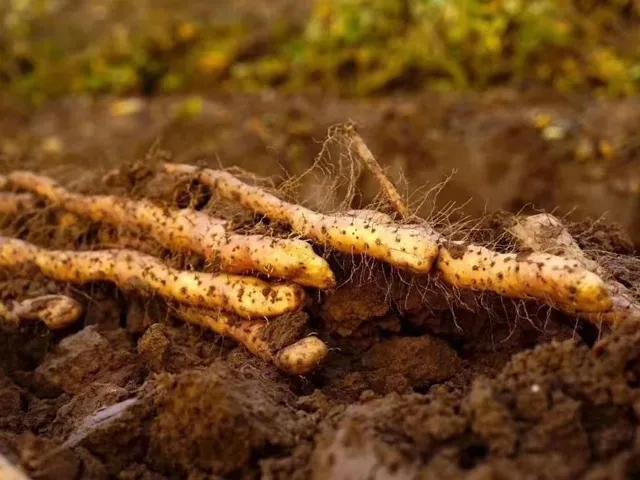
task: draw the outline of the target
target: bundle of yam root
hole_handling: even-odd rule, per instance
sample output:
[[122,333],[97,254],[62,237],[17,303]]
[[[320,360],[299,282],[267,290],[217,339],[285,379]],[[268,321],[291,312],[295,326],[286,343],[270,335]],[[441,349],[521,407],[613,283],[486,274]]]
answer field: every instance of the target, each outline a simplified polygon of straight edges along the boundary
[[[54,281],[72,284],[108,281],[125,291],[162,298],[176,317],[233,339],[257,356],[290,374],[306,375],[318,368],[329,353],[326,343],[314,334],[305,334],[284,346],[271,344],[266,333],[272,320],[307,308],[318,291],[332,290],[342,281],[330,264],[333,257],[358,259],[411,277],[437,280],[452,291],[467,290],[538,302],[602,327],[640,320],[640,308],[629,291],[583,252],[558,219],[548,214],[514,218],[510,232],[520,245],[511,252],[496,251],[484,245],[444,237],[428,222],[410,214],[407,206],[357,134],[351,131],[352,146],[376,178],[393,214],[368,209],[326,214],[283,200],[279,195],[224,170],[169,163],[160,165],[155,174],[195,181],[222,201],[241,206],[260,222],[268,222],[272,233],[253,233],[231,227],[227,221],[192,206],[182,207],[149,199],[110,195],[84,195],[68,190],[50,178],[26,171],[14,171],[0,177],[0,216],[9,219],[50,206],[70,216],[118,228],[117,248],[57,250],[34,244],[18,233],[0,236],[0,268],[10,272],[31,268]],[[4,299],[0,306],[0,316],[4,323],[20,324],[40,319],[51,330],[67,328],[83,316],[82,306],[72,297],[59,293],[31,298]],[[176,268],[148,252],[146,240],[173,253],[194,254],[206,260],[206,268]],[[138,233],[138,242],[126,233]]]

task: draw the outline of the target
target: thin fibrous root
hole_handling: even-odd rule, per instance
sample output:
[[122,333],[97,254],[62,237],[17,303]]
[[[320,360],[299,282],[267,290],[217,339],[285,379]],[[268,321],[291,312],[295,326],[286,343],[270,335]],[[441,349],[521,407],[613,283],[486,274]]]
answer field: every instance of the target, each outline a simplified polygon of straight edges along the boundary
[[305,286],[320,288],[332,288],[335,284],[335,277],[328,264],[323,258],[316,254],[308,243],[297,239],[279,239],[261,235],[242,235],[229,232],[223,220],[213,218],[205,213],[190,209],[179,209],[160,206],[148,200],[135,200],[109,195],[79,195],[66,190],[51,179],[28,172],[12,172],[8,177],[13,184],[43,197],[58,206],[80,216],[136,231],[142,230],[168,249],[193,251],[210,259],[219,260],[223,271],[234,273],[258,272],[271,277],[288,279]]
[[191,307],[179,306],[176,311],[177,316],[187,322],[207,328],[223,336],[231,338],[243,345],[252,353],[262,359],[273,363],[280,369],[287,373],[295,375],[305,375],[316,369],[328,354],[328,349],[325,343],[314,335],[303,338],[275,352],[264,338],[264,332],[267,326],[267,322],[263,320],[245,320],[223,313],[219,313]]
[[548,303],[557,308],[570,313],[579,312],[603,312],[612,308],[612,300],[603,281],[600,277],[581,266],[577,261],[549,254],[537,253],[498,253],[481,246],[451,243],[441,248],[438,267],[445,281],[456,287],[484,291],[491,291],[507,297],[527,299],[534,298]]
[[243,182],[228,172],[210,169],[201,169],[190,165],[178,164],[164,164],[164,170],[169,173],[193,175],[201,182],[214,188],[222,197],[239,203],[246,208],[256,213],[264,215],[274,221],[289,224],[296,233],[346,254],[363,254],[390,264],[396,267],[419,273],[429,272],[438,254],[438,235],[426,225],[406,225],[382,223],[358,216],[340,214],[334,215],[322,214],[301,206],[284,201],[260,188]]
[[189,271],[183,271],[170,268],[154,257],[133,250],[117,249],[78,252],[46,250],[20,240],[0,236],[0,267],[14,267],[23,263],[31,263],[37,266],[43,274],[56,280],[77,283],[97,281],[110,281],[124,289],[130,289],[145,294],[157,294],[167,299],[196,306],[229,311],[246,318],[271,317],[298,310],[302,307],[305,297],[304,289],[296,284],[271,284],[254,277],[225,274],[211,274]]
[[32,210],[36,207],[36,200],[32,195],[24,193],[20,193],[0,192],[0,215],[15,215],[22,212]]
[[380,165],[364,141],[352,125],[345,126],[345,133],[349,139],[356,153],[365,165],[375,177],[383,192],[388,201],[394,209],[403,218],[408,218],[411,214],[406,204],[402,199],[394,184],[389,179]]
[[[540,252],[551,252],[576,261],[583,267],[592,272],[605,278],[608,278],[607,272],[595,261],[587,257],[583,251],[559,219],[552,215],[544,213],[525,217],[516,218],[510,231],[523,247]],[[606,282],[606,287],[612,299],[612,306],[610,310],[602,313],[590,313],[578,312],[578,316],[597,325],[603,323],[614,326],[624,322],[640,322],[640,306],[626,287],[615,280],[609,279]]]
[[56,330],[63,329],[77,322],[83,316],[83,308],[81,304],[74,299],[64,295],[45,295],[33,298],[0,305],[0,316],[14,325],[19,325],[25,320],[37,320],[41,321],[51,330]]

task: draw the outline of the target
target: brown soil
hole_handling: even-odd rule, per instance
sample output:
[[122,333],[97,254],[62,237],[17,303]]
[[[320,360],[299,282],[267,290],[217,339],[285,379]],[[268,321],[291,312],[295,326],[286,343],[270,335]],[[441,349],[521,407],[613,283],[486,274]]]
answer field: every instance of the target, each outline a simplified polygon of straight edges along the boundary
[[[338,289],[320,295],[314,292],[305,312],[271,321],[266,338],[275,350],[313,330],[332,348],[323,368],[306,378],[286,376],[229,340],[177,321],[163,303],[122,292],[105,283],[71,287],[46,280],[33,272],[0,272],[0,300],[64,291],[83,303],[86,311],[82,324],[54,334],[39,324],[1,330],[0,340],[0,454],[23,466],[34,479],[137,479],[190,478],[343,479],[634,478],[640,474],[640,332],[630,328],[601,334],[572,317],[526,302],[515,303],[464,292],[453,298],[438,284],[363,265],[333,254],[330,259],[340,277]],[[202,208],[210,196],[206,188],[152,175],[152,162],[168,156],[178,161],[216,163],[216,153],[225,165],[236,165],[262,175],[277,173],[279,164],[295,175],[308,167],[329,124],[351,118],[360,122],[363,137],[383,163],[408,176],[412,187],[436,183],[455,166],[461,170],[436,199],[437,207],[474,196],[465,213],[478,215],[485,207],[515,210],[530,202],[550,210],[560,205],[563,214],[577,202],[583,207],[569,227],[581,245],[626,286],[640,286],[640,262],[624,229],[583,219],[607,211],[627,227],[638,226],[638,156],[630,119],[640,117],[638,102],[601,103],[553,98],[516,98],[504,92],[473,98],[404,98],[356,102],[332,99],[259,97],[208,99],[201,117],[186,118],[173,114],[182,98],[145,100],[139,114],[113,118],[107,101],[70,100],[28,115],[7,104],[0,119],[1,170],[26,167],[48,173],[76,189],[145,195]],[[3,231],[50,246],[80,248],[110,239],[108,229],[82,222],[71,224],[57,212],[43,209],[3,221]],[[477,221],[472,238],[504,247],[505,213]],[[530,116],[541,109],[568,126],[564,138],[547,141]],[[595,149],[592,158],[577,161],[573,148],[585,137],[596,144],[605,137],[616,149],[613,158],[605,158]],[[232,206],[213,207],[241,227],[255,220]],[[374,184],[363,176],[359,183],[365,202],[375,194]],[[323,200],[311,185],[302,184],[308,202]],[[100,179],[112,168],[147,159],[142,163]],[[175,256],[171,263],[199,265],[199,259]]]

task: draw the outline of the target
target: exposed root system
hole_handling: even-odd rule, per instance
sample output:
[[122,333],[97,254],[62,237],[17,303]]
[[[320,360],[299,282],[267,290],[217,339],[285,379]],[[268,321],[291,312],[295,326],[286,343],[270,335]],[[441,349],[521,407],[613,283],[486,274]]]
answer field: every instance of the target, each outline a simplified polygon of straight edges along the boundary
[[188,165],[164,164],[164,170],[169,173],[180,173],[193,176],[203,183],[212,187],[224,198],[237,202],[249,210],[267,217],[274,221],[290,225],[293,231],[298,234],[343,253],[351,255],[365,255],[387,263],[395,267],[418,273],[428,273],[438,255],[438,235],[425,225],[407,225],[380,223],[373,219],[341,214],[332,215],[316,212],[301,206],[284,201],[262,189],[243,182],[231,174],[222,170],[202,169]]
[[[209,259],[219,261],[223,270],[232,273],[258,272],[270,276],[292,280],[302,285],[323,288],[334,286],[335,279],[326,261],[314,253],[310,245],[300,240],[292,239],[281,239],[259,235],[241,235],[228,231],[224,221],[211,217],[205,213],[189,209],[178,209],[161,206],[147,200],[133,200],[108,195],[94,196],[79,195],[68,191],[50,179],[27,172],[13,172],[8,177],[13,184],[44,197],[51,202],[75,214],[137,231],[141,230],[166,247],[180,251],[186,250],[201,254]],[[28,197],[13,197],[14,210],[19,207],[18,200],[27,201]],[[0,213],[2,209],[3,199],[0,195]]]
[[156,294],[171,300],[196,306],[229,311],[246,318],[275,316],[300,309],[305,301],[304,289],[294,284],[270,284],[256,278],[226,274],[209,274],[200,272],[180,271],[168,267],[156,258],[131,250],[110,250],[79,252],[73,251],[50,251],[19,240],[0,237],[0,266],[16,268],[25,263],[32,263],[44,274],[56,280],[75,283],[84,283],[98,281],[112,281],[120,287],[144,294]]
[[258,357],[273,363],[286,373],[298,375],[305,375],[317,368],[327,355],[328,349],[325,343],[315,336],[306,337],[278,350],[274,349],[265,338],[265,333],[268,323],[264,321],[239,319],[223,313],[218,313],[182,306],[177,308],[176,313],[183,320],[209,329],[223,336],[231,338],[243,345],[252,353]]

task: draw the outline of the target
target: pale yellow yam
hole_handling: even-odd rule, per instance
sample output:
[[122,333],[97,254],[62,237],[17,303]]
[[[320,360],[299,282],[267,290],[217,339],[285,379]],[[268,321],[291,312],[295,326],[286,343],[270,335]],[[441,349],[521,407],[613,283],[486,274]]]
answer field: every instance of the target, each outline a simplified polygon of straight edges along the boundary
[[63,329],[77,322],[83,316],[83,307],[79,302],[65,295],[45,295],[17,302],[12,305],[12,312],[21,319],[42,321],[50,330],[54,330]]
[[263,340],[262,336],[265,326],[265,321],[261,320],[251,320],[241,319],[227,314],[223,312],[215,312],[192,307],[178,306],[176,310],[177,316],[188,323],[195,324],[213,331],[219,335],[233,339],[247,348],[251,353],[260,358],[267,361],[273,361],[273,355],[267,343]]
[[438,236],[429,226],[379,223],[376,218],[364,218],[360,216],[339,214],[335,215],[322,214],[301,206],[286,202],[258,187],[247,184],[225,171],[198,168],[190,165],[174,164],[164,164],[165,172],[195,175],[201,182],[214,188],[223,197],[238,203],[251,211],[264,215],[274,221],[288,224],[295,232],[316,242],[347,254],[361,254],[369,256],[397,267],[419,273],[429,272],[438,254]]
[[36,200],[32,195],[6,192],[0,192],[0,214],[5,215],[14,215],[26,211],[33,210],[36,205]]
[[9,175],[10,182],[21,188],[26,189],[75,214],[135,231],[142,231],[167,248],[177,250],[186,250],[198,253],[209,259],[219,260],[223,270],[230,273],[258,272],[271,277],[288,279],[302,285],[324,289],[335,286],[335,277],[326,260],[316,254],[308,243],[297,239],[278,239],[261,235],[241,235],[228,231],[224,221],[192,209],[176,209],[158,205],[148,200],[134,200],[115,196],[101,195],[79,195],[68,191],[52,180],[29,172],[14,172]]
[[156,294],[175,301],[192,305],[226,310],[247,318],[275,316],[300,309],[304,302],[305,294],[303,288],[294,284],[270,284],[254,277],[225,274],[214,275],[205,273],[172,269],[154,257],[133,250],[119,249],[80,252],[45,250],[19,240],[0,237],[0,266],[10,267],[25,261],[35,264],[45,275],[60,281],[83,283],[94,281],[110,281],[125,289],[132,289],[141,293]]
[[0,455],[0,480],[30,480],[28,476],[17,466],[13,465],[1,452]]
[[[539,252],[543,251],[559,255],[565,258],[575,260],[582,266],[592,272],[605,278],[612,276],[595,261],[587,257],[578,244],[559,219],[550,214],[543,213],[525,217],[517,217],[510,231],[523,247]],[[604,324],[613,326],[631,322],[636,323],[640,322],[640,306],[630,290],[619,282],[612,278],[607,278],[606,283],[607,289],[612,299],[612,307],[608,312],[594,313],[577,312],[579,316],[598,326]]]
[[9,183],[7,177],[3,175],[0,175],[0,190],[6,188],[6,187],[8,184]]
[[178,306],[176,312],[179,317],[187,322],[207,328],[221,335],[235,340],[256,356],[266,361],[272,362],[280,369],[287,373],[295,375],[305,375],[317,369],[329,352],[325,343],[317,337],[306,337],[274,353],[263,335],[268,322],[261,320],[245,320],[220,312],[213,312],[192,307]]
[[576,260],[569,260],[549,254],[512,254],[498,253],[481,246],[471,245],[465,246],[451,244],[441,249],[438,266],[445,282],[457,287],[485,291],[492,291],[505,296],[516,298],[537,298],[571,312],[601,312],[609,310],[612,306],[612,300],[602,279],[597,275],[585,269]]
[[316,369],[328,355],[328,347],[322,340],[315,336],[308,336],[284,348],[277,353],[275,359],[275,364],[281,369],[290,374],[297,375],[305,375]]

